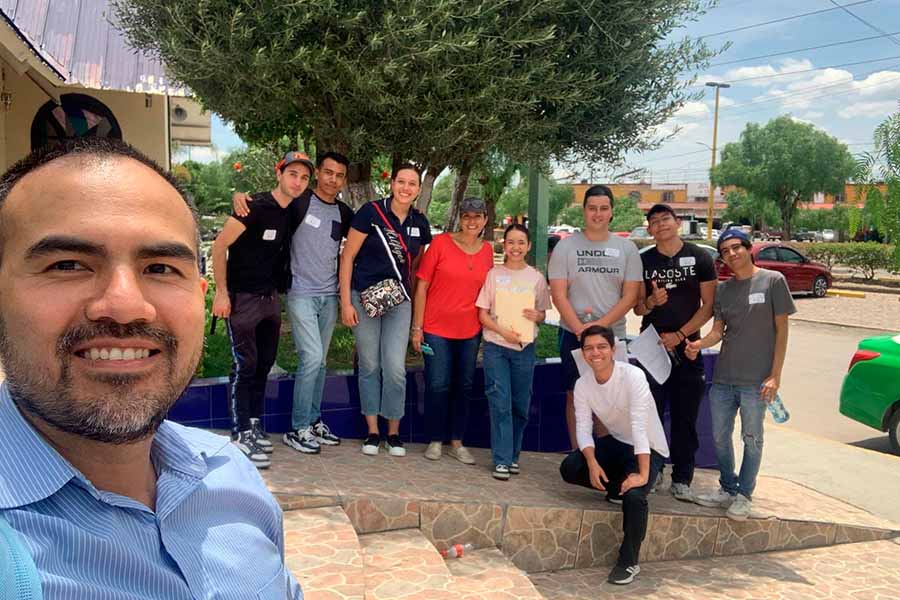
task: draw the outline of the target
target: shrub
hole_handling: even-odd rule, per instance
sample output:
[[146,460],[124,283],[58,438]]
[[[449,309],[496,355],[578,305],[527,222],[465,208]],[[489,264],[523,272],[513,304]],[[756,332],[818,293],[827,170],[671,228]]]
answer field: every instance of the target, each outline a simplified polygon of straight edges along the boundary
[[841,262],[858,272],[867,280],[874,279],[876,269],[889,269],[892,265],[893,247],[875,242],[847,243],[846,255]]

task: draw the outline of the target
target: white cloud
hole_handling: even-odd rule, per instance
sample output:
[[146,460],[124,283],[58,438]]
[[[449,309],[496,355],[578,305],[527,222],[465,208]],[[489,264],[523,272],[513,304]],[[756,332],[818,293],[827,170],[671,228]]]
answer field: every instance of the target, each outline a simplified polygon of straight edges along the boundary
[[794,59],[784,59],[778,66],[768,65],[741,67],[727,71],[725,75],[725,81],[751,79],[740,83],[754,87],[766,87],[773,84],[769,78],[777,75],[780,81],[793,81],[804,74],[799,72],[797,76],[789,76],[789,74],[801,71],[806,71],[814,67],[812,62],[807,59],[798,60]]
[[881,71],[870,75],[863,80],[854,83],[853,87],[858,90],[860,95],[868,97],[883,94],[890,95],[897,90],[900,90],[900,72],[894,71]]
[[803,119],[809,120],[818,119],[823,118],[825,113],[821,111],[810,111],[799,116]]
[[710,109],[705,103],[696,101],[691,101],[685,103],[675,114],[676,117],[684,119],[696,119],[705,118],[710,115]]
[[877,117],[885,117],[892,113],[896,109],[897,105],[895,101],[881,101],[877,102],[861,102],[849,105],[837,112],[841,118],[848,119],[859,117],[866,117],[870,118]]
[[[733,99],[727,97],[720,94],[719,105],[720,103],[720,108],[732,106],[736,103]],[[710,101],[714,104],[714,100]]]

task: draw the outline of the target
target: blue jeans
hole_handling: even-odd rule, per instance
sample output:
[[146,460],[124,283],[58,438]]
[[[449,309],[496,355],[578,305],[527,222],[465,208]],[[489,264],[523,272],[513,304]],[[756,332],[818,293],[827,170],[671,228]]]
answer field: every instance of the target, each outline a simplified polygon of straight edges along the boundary
[[430,441],[462,440],[466,430],[476,367],[477,354],[481,339],[481,332],[468,339],[450,339],[425,332],[424,340],[434,351],[433,355],[423,354],[424,358],[426,391],[425,400],[425,415],[426,431]]
[[359,323],[353,329],[356,345],[359,367],[358,381],[362,415],[368,416],[380,415],[386,419],[399,420],[404,416],[406,391],[406,366],[405,361],[409,337],[412,312],[411,302],[407,301],[395,307],[380,317],[372,318],[365,313],[357,291],[351,289],[351,301],[358,315]]
[[[762,457],[763,443],[763,423],[766,410],[766,403],[760,396],[758,386],[738,386],[714,383],[710,388],[709,397],[716,455],[720,473],[720,485],[729,494],[740,494],[750,499],[754,491]],[[741,418],[741,432],[743,443],[743,455],[739,475],[735,475],[735,461],[732,437],[736,416],[739,410]]]
[[485,342],[483,361],[485,380],[485,388],[490,410],[492,459],[495,465],[508,465],[518,461],[530,407],[535,356],[535,344],[529,344],[520,352],[489,342]]
[[287,312],[291,325],[292,336],[299,358],[299,364],[295,375],[292,417],[292,430],[304,429],[319,420],[326,373],[326,360],[338,313],[338,297],[333,295],[329,296],[289,296],[286,303]]

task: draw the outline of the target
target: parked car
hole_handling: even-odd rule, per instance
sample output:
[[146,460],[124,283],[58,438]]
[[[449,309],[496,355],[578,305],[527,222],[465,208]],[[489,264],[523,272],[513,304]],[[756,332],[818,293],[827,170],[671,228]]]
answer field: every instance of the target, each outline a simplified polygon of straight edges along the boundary
[[626,231],[620,231],[616,232],[613,232],[613,234],[619,237],[627,238],[630,236],[630,232]]
[[647,227],[640,226],[634,228],[629,235],[629,239],[652,239],[652,236],[648,233]]
[[[755,264],[759,267],[781,272],[785,276],[791,293],[810,293],[816,297],[823,297],[832,285],[832,277],[829,269],[825,265],[812,261],[796,250],[781,243],[753,243],[751,251]],[[716,262],[718,278],[723,281],[728,279],[733,275],[730,269],[721,258]]]
[[892,450],[900,456],[900,335],[883,335],[864,339],[859,342],[858,347],[851,360],[841,388],[839,407],[840,414],[883,432],[888,431]]
[[[716,248],[705,244],[699,243],[695,243],[696,246],[704,250],[709,253],[714,261],[719,258],[719,254]],[[642,248],[638,252],[642,254],[650,249],[655,247],[655,243],[650,245]]]
[[812,242],[817,241],[817,236],[815,231],[800,230],[793,232],[792,240],[800,242]]
[[835,234],[834,230],[830,229],[823,229],[822,234],[822,241],[827,242],[835,242]]

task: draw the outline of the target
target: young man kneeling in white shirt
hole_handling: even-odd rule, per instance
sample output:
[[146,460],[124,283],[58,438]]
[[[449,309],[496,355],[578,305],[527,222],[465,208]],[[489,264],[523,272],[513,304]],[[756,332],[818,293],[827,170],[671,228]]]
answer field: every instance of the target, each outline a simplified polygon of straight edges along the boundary
[[[648,517],[647,496],[669,453],[666,440],[644,372],[628,363],[615,361],[615,338],[611,329],[596,325],[585,328],[581,336],[581,348],[585,360],[592,370],[579,378],[574,389],[574,403],[579,451],[570,453],[560,466],[560,473],[566,482],[607,492],[607,500],[623,505],[623,528],[624,536],[617,563],[607,579],[610,583],[622,585],[630,583],[639,572],[638,559],[641,545],[646,533]],[[594,439],[592,414],[596,415],[605,430],[601,436]]]

